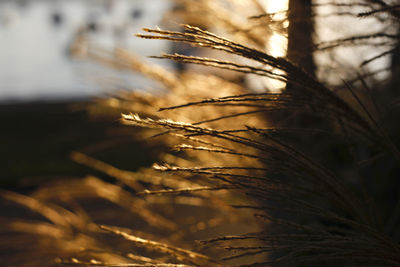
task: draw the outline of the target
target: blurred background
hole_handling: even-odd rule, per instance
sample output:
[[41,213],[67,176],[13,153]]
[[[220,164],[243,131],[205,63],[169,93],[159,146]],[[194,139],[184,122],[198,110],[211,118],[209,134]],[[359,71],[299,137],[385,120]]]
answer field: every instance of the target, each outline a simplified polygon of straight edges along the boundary
[[[177,8],[178,1],[160,0],[0,0],[0,114],[2,121],[0,146],[1,150],[0,166],[4,171],[0,175],[0,185],[29,187],[53,177],[75,175],[82,169],[69,160],[69,153],[74,150],[84,151],[113,164],[113,157],[116,153],[122,158],[122,151],[141,148],[135,142],[131,148],[125,144],[121,147],[115,146],[110,128],[119,127],[116,114],[110,114],[109,119],[89,119],[86,104],[94,97],[103,97],[122,90],[135,90],[157,93],[162,89],[160,85],[131,70],[119,69],[86,57],[88,46],[81,46],[82,42],[94,44],[109,53],[116,48],[126,49],[145,62],[159,64],[168,69],[183,68],[166,60],[151,59],[147,56],[186,49],[185,53],[193,54],[197,52],[184,47],[178,47],[170,42],[140,39],[133,35],[145,27],[159,27],[176,28],[180,23],[192,21],[172,16],[165,18],[165,13]],[[351,69],[360,65],[368,53],[375,55],[381,53],[376,47],[367,46],[354,49],[354,47],[318,52],[314,54],[317,67],[316,74],[321,81],[335,84],[348,77]],[[320,42],[332,40],[351,34],[363,33],[367,24],[369,31],[379,31],[384,25],[373,20],[364,22],[363,28],[351,27],[358,18],[343,15],[329,5],[320,4],[316,0],[315,13],[315,38]],[[287,36],[272,24],[271,31],[265,50],[275,56],[286,56]],[[249,88],[261,90],[285,87],[282,83],[265,79],[267,78],[241,77]],[[376,72],[376,80],[383,80],[387,75],[388,57],[383,57],[364,67],[365,72]],[[272,19],[284,22],[281,11],[287,9],[288,1],[259,1],[268,13],[278,12]],[[149,163],[155,158],[145,156],[138,158],[129,158],[129,162]],[[255,10],[240,10],[245,16],[229,19],[238,21],[255,14]],[[239,75],[213,73],[232,80]],[[228,29],[228,34],[234,34],[234,30]],[[215,56],[202,52],[202,56]],[[212,25],[214,21],[207,21],[207,25]],[[282,24],[284,28],[288,26],[288,22]],[[115,164],[124,164],[120,160]],[[109,152],[112,146],[114,152]]]
[[[159,54],[170,49],[167,43],[162,41],[154,42],[133,37],[143,26],[154,27],[162,23],[163,15],[171,6],[171,2],[164,0],[39,0],[0,0],[0,115],[2,120],[0,145],[1,149],[0,166],[3,171],[0,175],[0,186],[24,188],[31,188],[45,180],[62,176],[79,175],[84,170],[69,160],[69,153],[74,150],[98,151],[97,155],[101,158],[111,160],[112,152],[102,156],[101,151],[106,149],[109,138],[108,128],[119,124],[114,119],[90,120],[85,107],[90,98],[108,95],[118,90],[129,89],[153,91],[158,89],[158,85],[131,71],[118,70],[73,55],[73,45],[83,37],[105,49],[124,48],[139,54],[142,60],[162,64],[168,68],[172,66],[167,61],[151,60],[147,56]],[[141,149],[136,143],[132,146],[116,147],[117,150]],[[130,158],[129,162],[136,161],[139,165],[147,161],[145,157]]]
[[0,73],[0,101],[5,102],[30,101],[34,100],[84,98],[95,95],[104,94],[110,86],[106,85],[117,79],[122,87],[124,83],[131,84],[133,80],[136,87],[141,88],[148,86],[140,75],[136,75],[112,71],[86,61],[71,58],[71,44],[84,32],[91,40],[106,48],[123,47],[133,51],[139,51],[143,57],[158,54],[162,51],[168,50],[166,42],[151,42],[133,37],[143,26],[153,27],[160,24],[163,15],[170,7],[169,1],[161,0],[146,1],[142,0],[133,1],[129,0],[94,0],[84,1],[76,0],[68,1],[60,0],[56,1],[36,0],[7,1],[1,0],[0,5],[0,35],[1,41],[0,60],[1,64]]

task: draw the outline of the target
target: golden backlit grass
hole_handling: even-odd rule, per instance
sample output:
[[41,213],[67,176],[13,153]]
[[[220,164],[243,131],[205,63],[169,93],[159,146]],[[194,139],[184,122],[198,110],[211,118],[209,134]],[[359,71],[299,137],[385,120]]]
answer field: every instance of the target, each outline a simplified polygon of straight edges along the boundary
[[[255,34],[230,20],[230,16],[215,17],[216,5],[221,5],[221,14],[230,10],[222,5],[223,1],[205,1],[176,1],[184,5],[178,11],[183,20],[199,25],[221,26],[231,34],[229,39],[195,26],[182,25],[182,31],[147,29],[139,37],[184,43],[229,54],[233,60],[183,55],[175,53],[158,56],[163,59],[206,66],[210,72],[201,74],[190,69],[177,74],[143,62],[129,52],[121,49],[112,52],[91,48],[85,57],[110,66],[138,71],[162,84],[166,90],[163,96],[130,91],[117,93],[112,97],[99,100],[89,108],[93,113],[122,112],[120,122],[132,128],[135,138],[156,138],[170,147],[151,168],[143,168],[136,172],[122,170],[79,152],[72,153],[73,160],[106,174],[113,180],[102,180],[92,175],[82,179],[58,182],[45,186],[30,196],[2,190],[2,197],[39,214],[43,220],[3,219],[5,229],[28,234],[11,239],[16,249],[22,244],[31,244],[32,252],[24,252],[28,263],[14,259],[13,264],[35,266],[52,257],[58,257],[56,264],[91,266],[293,266],[297,264],[334,265],[395,266],[400,264],[400,253],[398,225],[400,213],[395,201],[383,201],[375,185],[379,185],[385,193],[390,194],[397,189],[390,186],[398,176],[399,153],[396,143],[384,126],[389,123],[370,110],[374,104],[368,97],[367,80],[360,79],[362,86],[345,82],[340,91],[335,91],[287,59],[273,56],[264,51],[269,36]],[[269,91],[251,92],[244,83],[213,75],[213,68],[233,71],[239,74],[272,78],[291,85],[291,89],[278,94]],[[251,18],[250,30],[257,21],[273,20],[272,14],[266,14],[257,1],[251,1],[251,9],[262,14]],[[365,5],[379,12],[392,12],[396,7],[365,1]],[[242,7],[242,1],[233,1],[231,11]],[[386,166],[379,158],[389,163],[390,172],[380,172]],[[204,12],[204,17],[195,16],[196,12]],[[207,16],[215,16],[211,23]],[[279,18],[277,26],[285,21]],[[346,44],[344,38],[337,43]]]

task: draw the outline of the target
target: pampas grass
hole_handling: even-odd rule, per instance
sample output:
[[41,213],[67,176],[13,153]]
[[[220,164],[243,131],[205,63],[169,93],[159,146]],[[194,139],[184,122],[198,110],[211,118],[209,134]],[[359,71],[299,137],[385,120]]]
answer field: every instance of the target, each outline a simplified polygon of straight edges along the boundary
[[[369,81],[359,76],[360,87],[344,80],[341,91],[334,90],[287,59],[270,55],[263,50],[268,39],[251,33],[252,26],[240,27],[225,16],[211,22],[212,26],[222,26],[232,35],[228,38],[185,23],[180,31],[145,28],[139,38],[168,40],[226,53],[233,59],[229,60],[171,53],[155,57],[163,59],[233,71],[241,75],[252,75],[271,78],[293,86],[279,94],[268,91],[252,92],[245,85],[210,74],[201,74],[188,70],[181,73],[174,73],[143,62],[129,52],[121,49],[111,52],[95,49],[86,54],[88,58],[110,66],[138,71],[158,81],[167,89],[165,95],[159,96],[135,92],[124,92],[95,102],[90,110],[101,114],[105,109],[122,111],[121,122],[136,131],[136,138],[156,138],[173,149],[161,155],[161,162],[135,172],[121,170],[79,152],[72,153],[73,160],[113,177],[114,181],[105,181],[90,175],[82,180],[55,183],[43,188],[30,197],[3,191],[2,197],[41,214],[48,222],[8,221],[5,225],[14,231],[28,232],[39,237],[41,250],[53,251],[58,257],[57,263],[86,266],[271,266],[354,266],[400,266],[399,202],[398,182],[400,154],[395,140],[385,126],[390,123],[377,114],[378,104],[368,98]],[[194,16],[196,10],[210,15],[222,1],[205,1],[179,1],[182,19],[198,25],[207,24],[207,20]],[[396,23],[397,6],[381,1],[363,1],[360,5],[372,10],[357,15],[362,17],[386,14]],[[316,45],[317,49],[328,49],[381,37],[393,40],[389,32],[341,39]],[[104,209],[90,215],[82,206],[93,198],[113,203],[108,221],[116,226],[100,222]],[[273,19],[256,0],[250,6],[261,14],[250,17],[251,23]],[[232,1],[232,8],[240,7],[240,1]],[[385,194],[390,194],[391,200],[381,199]],[[365,60],[364,65],[380,57]],[[342,3],[328,3],[342,8]],[[202,239],[196,246],[192,239]],[[120,221],[129,221],[125,226]]]

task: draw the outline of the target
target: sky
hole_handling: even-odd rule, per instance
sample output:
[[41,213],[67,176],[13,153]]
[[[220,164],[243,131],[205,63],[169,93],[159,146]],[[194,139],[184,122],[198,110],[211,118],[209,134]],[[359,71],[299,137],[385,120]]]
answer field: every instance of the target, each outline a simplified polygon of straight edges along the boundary
[[168,2],[164,0],[154,0],[150,1],[142,0],[131,1],[127,0],[112,1],[88,0],[75,0],[43,1],[0,1],[0,100],[30,100],[47,98],[82,97],[101,94],[105,89],[104,80],[120,79],[127,82],[134,81],[137,87],[146,86],[145,80],[138,75],[117,72],[90,62],[75,59],[68,56],[68,47],[80,28],[96,23],[96,41],[105,47],[111,48],[118,43],[143,56],[157,55],[168,48],[165,42],[152,42],[141,40],[134,36],[143,26],[154,27],[159,23],[163,13],[169,6]]

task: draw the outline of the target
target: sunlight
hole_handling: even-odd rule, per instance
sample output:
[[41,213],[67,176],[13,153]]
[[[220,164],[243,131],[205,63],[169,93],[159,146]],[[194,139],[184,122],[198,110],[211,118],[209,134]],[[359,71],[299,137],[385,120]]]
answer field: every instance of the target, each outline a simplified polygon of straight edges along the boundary
[[[286,55],[287,45],[287,39],[282,33],[274,32],[269,38],[268,45],[266,48],[269,54],[275,57],[283,57]],[[267,13],[277,13],[272,16],[273,20],[280,21],[284,20],[286,18],[286,14],[285,12],[288,8],[288,0],[279,1],[273,0],[264,0],[262,2],[265,7]],[[281,91],[281,89],[285,87],[285,83],[281,81],[270,79],[268,79],[267,83],[271,91],[276,93]],[[286,29],[288,25],[288,22],[284,21],[283,24]]]
[[269,53],[275,57],[282,57],[286,55],[287,42],[287,38],[281,34],[277,33],[273,33],[269,39],[268,49]]
[[[276,13],[287,10],[288,8],[288,0],[277,1],[275,0],[264,0],[263,2],[266,9],[267,13]],[[277,16],[282,16],[279,14],[277,14]]]
[[[285,56],[286,52],[287,45],[287,41],[285,37],[281,34],[274,32],[270,38],[268,50],[270,54],[276,57],[280,57]],[[277,13],[272,18],[277,21],[284,20],[286,16],[285,12],[288,8],[288,0],[279,1],[269,0],[264,1],[267,14],[268,13]]]
[[[281,57],[286,55],[287,42],[286,37],[281,34],[275,32],[269,39],[269,46],[268,50],[272,55],[277,57]],[[276,13],[272,18],[277,21],[285,20],[286,16],[285,12],[288,8],[288,0],[278,1],[269,0],[265,0],[265,6],[267,13]],[[286,29],[287,27],[287,21],[284,21],[283,24]]]

